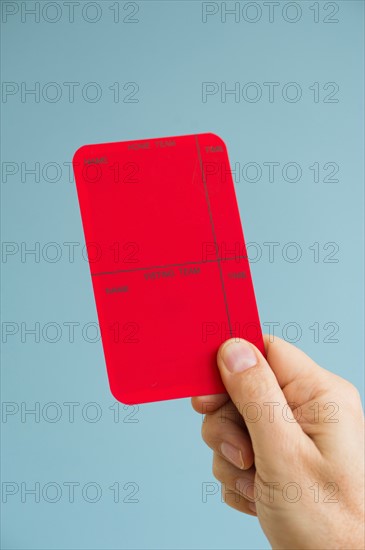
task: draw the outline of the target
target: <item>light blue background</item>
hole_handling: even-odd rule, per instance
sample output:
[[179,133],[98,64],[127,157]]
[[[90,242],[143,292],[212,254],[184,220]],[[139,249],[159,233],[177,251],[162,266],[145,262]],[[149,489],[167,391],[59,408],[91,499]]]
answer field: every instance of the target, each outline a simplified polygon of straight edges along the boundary
[[[97,321],[88,267],[77,248],[74,263],[69,263],[64,242],[84,242],[75,188],[63,163],[71,161],[74,151],[82,144],[204,132],[216,132],[226,141],[232,165],[253,162],[298,162],[304,173],[297,183],[287,182],[279,175],[270,183],[265,172],[256,184],[239,176],[236,187],[246,241],[260,243],[263,255],[252,267],[261,320],[280,322],[279,337],[286,322],[298,322],[303,334],[297,344],[323,366],[351,380],[361,391],[363,362],[363,91],[363,1],[337,2],[339,23],[324,23],[324,2],[319,3],[320,23],[313,23],[312,2],[299,2],[303,14],[296,24],[284,21],[279,7],[271,24],[265,9],[258,23],[234,22],[232,15],[222,24],[220,12],[202,24],[202,4],[197,1],[139,1],[138,23],[113,23],[112,2],[104,1],[101,20],[93,25],[83,20],[76,9],[74,23],[68,23],[66,9],[61,1],[62,19],[57,23],[21,21],[18,13],[2,24],[2,80],[20,83],[59,82],[65,94],[58,103],[21,101],[18,93],[2,104],[2,162],[35,164],[58,163],[63,169],[61,179],[53,184],[41,177],[37,184],[29,175],[22,184],[20,174],[2,180],[2,241],[18,243],[59,243],[63,251],[59,262],[21,260],[20,253],[3,259],[2,320],[8,322],[45,325],[54,321],[64,328],[59,342],[35,341],[30,335],[23,344],[19,331],[3,345],[2,400],[19,404],[58,402],[63,414],[59,422],[35,421],[31,415],[22,423],[19,413],[2,420],[2,481],[28,484],[55,482],[64,488],[60,501],[54,504],[28,496],[23,504],[19,492],[2,505],[2,548],[12,549],[176,549],[269,548],[256,519],[242,515],[220,503],[219,492],[202,503],[202,482],[216,483],[211,472],[211,452],[200,439],[201,418],[191,408],[188,399],[141,406],[130,424],[129,411],[120,406],[121,422],[114,422],[101,344],[86,342],[76,328],[74,342],[70,344],[64,322],[91,323]],[[229,88],[235,83],[261,82],[264,97],[256,103],[235,102],[231,95],[222,103],[218,94],[202,103],[202,82],[225,82]],[[84,501],[76,489],[74,503],[69,503],[64,482],[99,483],[103,497],[95,504]],[[134,81],[139,84],[138,103],[114,103],[109,85]],[[336,162],[340,168],[336,183],[313,182],[312,163]],[[313,102],[313,82],[339,84],[338,103],[331,103]],[[111,484],[138,483],[138,503],[114,502]],[[103,98],[95,104],[82,99],[79,89],[92,80],[102,86]],[[282,84],[295,81],[302,86],[303,98],[295,104],[282,100]],[[287,242],[298,242],[303,256],[296,264],[284,261],[281,252]],[[103,414],[98,423],[83,420],[81,407],[96,401]],[[337,263],[324,263],[324,244],[338,243]],[[337,343],[324,343],[326,322],[338,323]],[[74,103],[68,103],[63,82],[80,82]],[[263,82],[280,82],[275,102],[269,103]],[[65,402],[79,402],[74,423],[68,421]],[[274,262],[270,262],[264,242],[279,242]],[[320,262],[314,262],[310,248],[317,241],[320,247]],[[310,326],[317,322],[321,328],[319,342],[315,342]],[[131,490],[121,489],[122,500]]]

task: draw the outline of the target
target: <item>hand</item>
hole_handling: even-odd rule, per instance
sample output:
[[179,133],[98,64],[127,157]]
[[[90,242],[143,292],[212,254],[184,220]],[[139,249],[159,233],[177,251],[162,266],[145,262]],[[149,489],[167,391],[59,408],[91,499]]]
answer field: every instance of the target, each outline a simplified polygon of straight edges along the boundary
[[228,394],[192,398],[192,405],[197,412],[206,413],[202,427],[202,438],[213,451],[213,474],[222,484],[222,495],[228,505],[244,513],[257,516],[270,543],[274,549],[349,550],[364,549],[364,446],[363,415],[359,393],[351,383],[320,367],[303,352],[281,339],[265,336],[266,360],[256,347],[244,340],[232,339],[222,344],[218,352],[218,366]]

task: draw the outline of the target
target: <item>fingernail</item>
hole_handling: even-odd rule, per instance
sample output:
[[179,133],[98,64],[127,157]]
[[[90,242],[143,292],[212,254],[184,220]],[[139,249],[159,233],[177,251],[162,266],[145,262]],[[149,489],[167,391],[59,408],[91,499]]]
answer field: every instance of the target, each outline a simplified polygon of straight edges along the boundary
[[242,372],[247,369],[256,365],[257,363],[257,358],[255,353],[252,348],[247,342],[243,341],[232,341],[223,346],[221,354],[222,359],[226,367],[231,373],[235,373]]
[[221,445],[221,451],[224,457],[234,465],[239,468],[242,469],[244,468],[244,464],[242,456],[241,450],[237,448],[229,443],[225,442],[224,441]]

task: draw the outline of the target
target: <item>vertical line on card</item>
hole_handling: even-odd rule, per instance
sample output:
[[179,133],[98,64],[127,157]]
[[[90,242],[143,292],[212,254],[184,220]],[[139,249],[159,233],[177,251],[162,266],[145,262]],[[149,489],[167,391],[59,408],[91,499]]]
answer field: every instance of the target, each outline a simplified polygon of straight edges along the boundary
[[218,253],[218,245],[217,241],[216,234],[212,212],[210,202],[207,183],[205,176],[201,153],[198,137],[199,136],[195,135],[195,139],[200,167],[201,175],[204,187],[205,195],[210,221],[216,251],[218,267],[220,275],[221,282],[223,295],[227,316],[230,334],[231,338],[233,334],[230,316],[224,281],[221,262],[220,256]]

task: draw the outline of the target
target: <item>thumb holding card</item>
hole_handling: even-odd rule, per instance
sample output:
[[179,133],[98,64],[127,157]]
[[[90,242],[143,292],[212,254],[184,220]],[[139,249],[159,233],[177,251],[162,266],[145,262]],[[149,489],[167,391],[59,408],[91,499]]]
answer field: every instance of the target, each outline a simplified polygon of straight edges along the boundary
[[244,420],[251,438],[257,467],[257,462],[262,458],[267,464],[267,454],[274,452],[285,452],[293,437],[298,437],[302,436],[302,430],[297,423],[290,407],[272,368],[258,349],[246,340],[238,339],[230,339],[223,344],[218,353],[217,362],[223,382],[233,402]]

